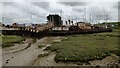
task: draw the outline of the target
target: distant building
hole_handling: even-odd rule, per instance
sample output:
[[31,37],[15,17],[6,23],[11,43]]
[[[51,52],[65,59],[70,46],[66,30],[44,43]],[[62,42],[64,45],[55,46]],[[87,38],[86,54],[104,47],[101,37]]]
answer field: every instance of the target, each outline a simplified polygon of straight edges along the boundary
[[18,24],[18,27],[25,27],[25,24]]
[[54,23],[54,26],[59,27],[63,25],[63,21],[62,21],[60,16],[56,14],[55,15],[51,15],[47,16],[48,23]]
[[22,24],[14,23],[13,22],[12,27],[16,28],[17,27],[25,27],[25,24]]
[[52,30],[69,30],[69,27],[63,26],[59,27],[53,27]]
[[48,23],[46,24],[37,26],[35,29],[38,31],[40,31],[50,29],[54,26],[53,23]]
[[2,22],[0,22],[0,27],[2,27]]
[[17,28],[18,27],[18,23],[13,23],[12,26],[13,28]]
[[93,28],[90,23],[81,22],[77,22],[76,25],[81,29],[92,29]]
[[67,24],[64,25],[69,26],[74,25],[72,20],[68,20],[64,22]]

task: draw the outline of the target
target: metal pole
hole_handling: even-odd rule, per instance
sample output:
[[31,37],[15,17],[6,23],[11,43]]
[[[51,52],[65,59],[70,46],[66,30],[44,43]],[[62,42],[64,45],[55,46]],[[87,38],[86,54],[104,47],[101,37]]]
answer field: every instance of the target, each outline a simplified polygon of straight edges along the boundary
[[2,23],[4,23],[4,17],[2,17]]

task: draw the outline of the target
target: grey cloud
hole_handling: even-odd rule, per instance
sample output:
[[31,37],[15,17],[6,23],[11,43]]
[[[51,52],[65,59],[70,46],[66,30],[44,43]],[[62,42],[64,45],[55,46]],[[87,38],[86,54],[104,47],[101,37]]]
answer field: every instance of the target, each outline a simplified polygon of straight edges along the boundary
[[14,2],[2,2],[3,5],[10,5],[14,4]]
[[42,8],[45,9],[49,8],[49,4],[50,6],[49,2],[32,2],[32,4]]
[[[27,2],[25,5],[22,5],[22,6],[21,5],[17,5],[16,2],[5,2],[3,3],[4,6],[7,6],[8,5],[8,6],[12,6],[16,8],[19,8],[20,11],[24,11],[20,13],[26,12],[25,13],[27,13],[32,15],[35,15],[39,17],[43,17],[43,16],[45,12],[42,11],[40,12],[41,9],[43,9],[45,11],[47,10],[45,8],[48,8],[49,3],[48,2]],[[32,4],[29,6],[27,4]],[[37,6],[37,9],[36,9]],[[27,6],[26,5],[27,5]],[[4,8],[3,9],[4,9]],[[17,13],[17,12],[16,13]]]
[[82,12],[85,10],[78,8],[72,8],[73,11]]
[[[46,18],[47,14],[51,13],[51,14],[53,13],[60,14],[60,10],[63,10],[63,14],[62,12],[64,18],[66,19],[69,18],[70,15],[71,19],[75,19],[76,16],[79,17],[79,20],[83,18],[82,17],[84,10],[83,8],[86,7],[88,11],[87,12],[88,16],[87,16],[89,19],[89,14],[92,13],[94,19],[95,17],[95,20],[104,19],[103,10],[98,8],[94,8],[92,9],[89,7],[95,7],[99,5],[95,3],[81,2],[56,2],[58,3],[54,5],[54,2],[53,4],[49,2],[25,2],[24,4],[20,3],[12,2],[4,2],[3,4],[4,8],[3,9],[7,12],[3,12],[6,18],[6,20],[5,18],[6,22],[11,22],[12,20],[12,22],[16,21],[21,22],[23,23],[27,21],[27,22],[31,21],[31,19],[32,15],[33,16],[33,20],[32,21],[35,22],[41,22],[41,20],[44,21],[42,20],[46,20]],[[111,5],[113,4],[108,5],[106,4],[102,4],[105,6],[109,6],[110,8],[106,8],[106,12],[109,9],[111,10],[111,13],[107,13],[110,15],[109,18],[112,16],[114,19],[115,17],[113,17],[113,13],[114,15],[115,13],[115,11],[113,11],[117,9],[112,8],[112,6],[116,8],[118,7],[116,4]],[[102,7],[101,5],[100,7]],[[119,7],[120,8],[120,5]],[[14,14],[11,14],[12,13]]]
[[59,2],[59,3],[69,6],[84,6],[88,4],[85,2]]
[[[32,16],[34,16],[38,19],[35,19],[34,17],[32,18],[36,20],[33,21],[40,21],[42,17],[43,18],[46,19],[45,14],[48,12],[43,7],[46,3],[41,4],[40,2],[40,5],[42,6],[38,6],[38,4],[36,5],[30,2],[28,2],[22,5],[20,5],[15,2],[4,2],[3,5],[3,16],[7,18],[5,19],[6,21],[5,20],[6,24],[8,22],[12,22],[16,20],[17,20],[20,22],[22,21],[23,23],[31,19]],[[21,19],[19,20],[17,19]],[[27,20],[24,20],[25,19]]]

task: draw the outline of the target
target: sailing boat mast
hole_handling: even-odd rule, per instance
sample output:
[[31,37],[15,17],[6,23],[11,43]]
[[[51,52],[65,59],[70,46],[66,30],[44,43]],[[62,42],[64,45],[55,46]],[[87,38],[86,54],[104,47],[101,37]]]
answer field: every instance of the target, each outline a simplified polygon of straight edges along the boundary
[[2,23],[4,23],[4,19],[6,18],[2,17]]
[[84,20],[85,18],[84,22],[86,22],[86,8],[84,8]]
[[103,10],[104,22],[106,21],[106,13],[104,8],[103,6]]

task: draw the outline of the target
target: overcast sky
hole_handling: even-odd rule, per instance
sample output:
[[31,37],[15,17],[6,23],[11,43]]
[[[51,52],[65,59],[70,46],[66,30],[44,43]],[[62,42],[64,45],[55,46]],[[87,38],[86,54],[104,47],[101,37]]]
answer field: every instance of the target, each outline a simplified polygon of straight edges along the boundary
[[50,14],[57,14],[61,15],[62,19],[65,20],[71,19],[75,21],[73,22],[79,21],[83,21],[84,17],[86,17],[86,21],[90,22],[91,20],[95,22],[96,21],[103,21],[105,18],[105,14],[106,16],[109,20],[110,21],[118,21],[118,0],[102,0],[100,1],[96,0],[92,0],[90,1],[86,0],[82,1],[82,0],[78,2],[79,1],[67,1],[67,2],[64,0],[50,0],[52,1],[43,0],[45,1],[39,0],[40,1],[36,0],[35,1],[29,0],[11,0],[7,1],[7,0],[5,1],[3,0],[2,3],[0,3],[2,6],[2,13],[0,13],[0,16],[4,17],[4,19],[3,21],[8,24],[9,23],[17,22],[20,23],[44,23],[48,20],[46,20],[46,16]]

